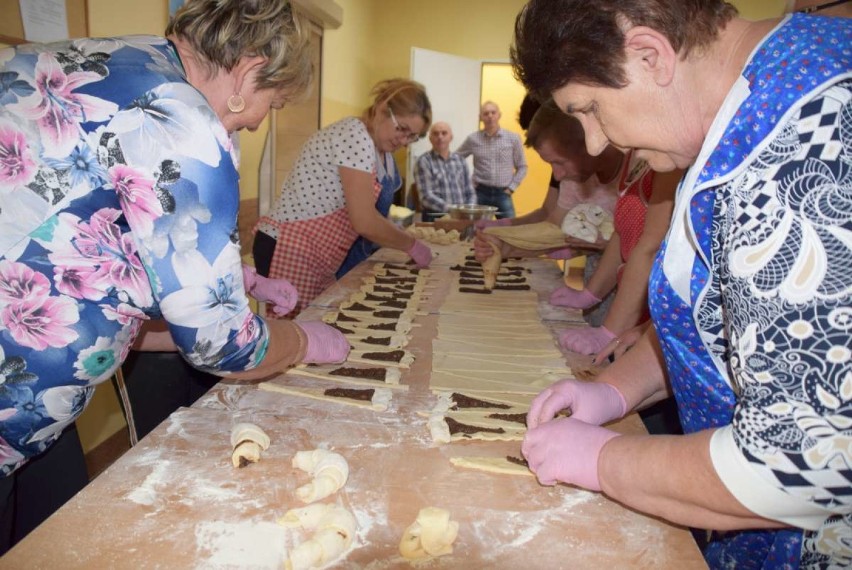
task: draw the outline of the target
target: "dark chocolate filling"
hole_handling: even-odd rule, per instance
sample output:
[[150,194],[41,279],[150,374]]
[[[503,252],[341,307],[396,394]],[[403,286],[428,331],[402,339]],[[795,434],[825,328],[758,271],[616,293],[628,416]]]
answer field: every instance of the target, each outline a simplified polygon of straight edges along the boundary
[[494,289],[503,290],[530,290],[530,285],[524,285],[504,284],[498,283],[494,285]]
[[465,293],[490,294],[492,294],[492,291],[487,289],[481,289],[469,287],[460,287],[458,292]]
[[512,407],[507,404],[491,402],[471,397],[458,393],[453,392],[451,399],[455,404],[455,409],[476,408],[485,408],[508,409]]
[[505,433],[505,430],[501,428],[489,428],[464,424],[446,416],[444,419],[448,426],[450,434],[453,435],[460,433],[466,436],[476,433],[492,433],[501,434]]
[[338,388],[330,388],[332,389],[327,389],[322,393],[327,396],[346,398],[363,401],[371,401],[375,391],[374,389],[360,389]]
[[367,329],[376,330],[395,331],[397,324],[395,323],[379,323],[367,325]]
[[354,331],[345,328],[336,323],[330,323],[330,325],[340,331],[341,333],[346,334],[354,334]]
[[340,367],[329,372],[330,375],[351,377],[358,378],[381,381],[385,381],[387,369],[383,368],[366,368]]
[[402,315],[402,311],[386,310],[375,310],[372,315],[378,318],[395,319],[399,319]]
[[391,337],[376,337],[368,336],[362,340],[363,343],[368,344],[389,346],[391,342]]
[[528,463],[525,459],[517,457],[511,456],[506,456],[506,460],[511,463],[523,466],[529,468],[529,464]]
[[526,426],[526,414],[520,413],[512,414],[498,413],[488,414],[487,418],[502,420],[521,424]]
[[383,352],[375,352],[363,353],[363,358],[372,360],[385,361],[400,362],[405,353],[403,350],[393,350],[395,351]]
[[373,310],[373,307],[372,307],[356,302],[346,307],[347,310],[356,311],[361,311],[368,312]]
[[407,307],[407,303],[405,301],[391,300],[380,301],[379,304],[380,306],[393,308],[404,309]]
[[337,316],[337,321],[350,322],[360,322],[360,320],[354,317],[347,315],[347,314],[340,311]]
[[481,279],[460,278],[459,283],[462,285],[483,285],[485,280]]

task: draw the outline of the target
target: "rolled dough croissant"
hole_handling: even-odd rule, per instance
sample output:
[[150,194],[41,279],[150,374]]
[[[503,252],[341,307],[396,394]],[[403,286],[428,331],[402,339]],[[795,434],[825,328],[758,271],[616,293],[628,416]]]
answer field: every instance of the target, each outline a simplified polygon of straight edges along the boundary
[[285,564],[286,570],[305,570],[325,565],[337,559],[351,546],[357,527],[355,518],[349,511],[339,505],[315,503],[299,509],[292,509],[279,519],[279,524],[288,527],[298,527],[316,531],[310,539],[302,543],[292,550]]
[[428,507],[421,509],[414,523],[406,529],[399,546],[400,553],[407,559],[419,559],[453,553],[452,544],[457,536],[459,526],[457,522],[450,520],[450,514],[447,510],[435,507]]
[[347,461],[342,455],[323,449],[317,449],[310,451],[303,451],[297,452],[292,461],[293,466],[312,475],[313,481],[296,489],[296,494],[304,503],[310,503],[324,498],[334,493],[342,487],[348,479],[349,469]]
[[251,463],[259,461],[261,452],[267,449],[270,444],[270,440],[267,434],[258,426],[250,423],[239,423],[234,426],[231,433],[232,457],[232,463],[234,467],[242,468]]

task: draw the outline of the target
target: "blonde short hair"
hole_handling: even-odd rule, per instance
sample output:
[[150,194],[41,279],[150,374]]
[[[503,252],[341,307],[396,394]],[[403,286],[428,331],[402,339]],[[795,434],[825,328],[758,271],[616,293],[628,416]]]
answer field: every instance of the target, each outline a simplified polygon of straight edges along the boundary
[[424,86],[418,82],[402,78],[394,78],[378,82],[371,91],[374,98],[373,104],[368,108],[366,113],[368,117],[373,118],[378,107],[383,103],[390,107],[398,115],[416,115],[421,117],[425,123],[421,135],[428,133],[432,120],[432,108]]
[[175,35],[188,42],[208,67],[212,77],[219,67],[229,71],[245,56],[261,56],[267,59],[258,76],[257,87],[286,91],[294,98],[306,91],[311,82],[313,72],[312,55],[308,45],[309,35],[289,0],[188,0],[171,19],[166,30],[166,35]]

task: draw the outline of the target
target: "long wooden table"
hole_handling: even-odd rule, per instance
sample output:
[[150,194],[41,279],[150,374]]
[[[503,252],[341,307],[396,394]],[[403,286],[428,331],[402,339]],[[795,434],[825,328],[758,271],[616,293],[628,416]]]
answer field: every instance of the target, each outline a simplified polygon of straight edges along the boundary
[[[290,465],[295,452],[324,446],[347,457],[351,472],[346,487],[325,502],[337,501],[354,514],[359,526],[354,546],[332,567],[382,569],[412,567],[398,553],[399,538],[424,506],[447,508],[460,527],[453,553],[426,563],[425,568],[517,569],[598,568],[706,568],[689,531],[629,510],[602,495],[567,486],[541,487],[533,477],[492,474],[454,467],[448,459],[455,455],[519,455],[519,442],[465,442],[434,446],[422,411],[432,408],[436,399],[428,390],[431,344],[436,332],[436,307],[449,284],[449,269],[462,246],[435,247],[439,254],[433,267],[437,288],[422,309],[409,349],[418,359],[402,380],[411,387],[397,395],[386,413],[261,391],[253,385],[221,382],[193,406],[177,411],[0,560],[1,568],[282,568],[287,551],[310,536],[307,532],[280,527],[275,521],[291,508],[303,506],[293,492],[310,478]],[[231,465],[230,431],[235,422],[256,422],[270,435],[272,443],[260,462],[238,470]],[[304,314],[314,318],[347,296],[373,268],[369,260],[319,298]],[[543,293],[555,286],[562,275],[551,261],[533,260],[533,286]],[[625,433],[645,433],[639,418],[633,414],[612,427]],[[575,357],[568,362],[582,367],[587,362]],[[559,315],[542,305],[548,319]],[[294,384],[310,385],[309,380],[292,380]],[[558,330],[558,321],[545,321]]]

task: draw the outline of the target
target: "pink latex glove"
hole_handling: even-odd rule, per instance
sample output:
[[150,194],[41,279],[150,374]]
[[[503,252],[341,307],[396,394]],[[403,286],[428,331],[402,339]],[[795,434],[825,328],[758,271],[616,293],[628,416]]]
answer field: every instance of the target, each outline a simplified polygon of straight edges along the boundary
[[570,248],[565,248],[550,252],[547,256],[552,259],[559,259],[563,260],[570,259],[576,256],[575,252]]
[[307,343],[306,352],[302,362],[309,364],[340,363],[348,357],[351,346],[348,341],[340,331],[320,321],[308,321],[304,322],[294,322],[305,334]]
[[542,485],[553,485],[557,482],[563,482],[594,491],[601,491],[598,473],[598,462],[601,451],[605,444],[621,434],[599,426],[589,424],[573,418],[561,418],[527,431],[522,446],[522,452],[530,467]]
[[596,354],[603,349],[611,342],[618,337],[604,326],[600,327],[567,329],[561,332],[559,336],[559,343],[564,349],[586,355]]
[[277,315],[283,316],[291,312],[296,305],[298,298],[298,293],[295,287],[285,279],[271,279],[258,275],[254,267],[243,265],[242,267],[244,286],[249,295],[262,302],[271,304],[273,312]]
[[566,286],[562,286],[553,291],[550,296],[549,301],[552,305],[578,309],[586,309],[602,301],[596,296],[585,288],[581,291]]
[[406,252],[414,261],[417,267],[421,269],[429,267],[433,257],[431,249],[420,240],[415,240],[413,246]]
[[511,225],[511,218],[500,218],[502,219],[490,220],[478,220],[474,222],[475,229],[482,230],[489,227],[502,227]]
[[593,382],[570,379],[562,379],[541,392],[533,401],[527,416],[527,429],[533,429],[541,424],[549,422],[563,409],[571,409],[571,417],[590,424],[599,425],[623,417],[628,409],[624,396],[615,386],[604,382]]

